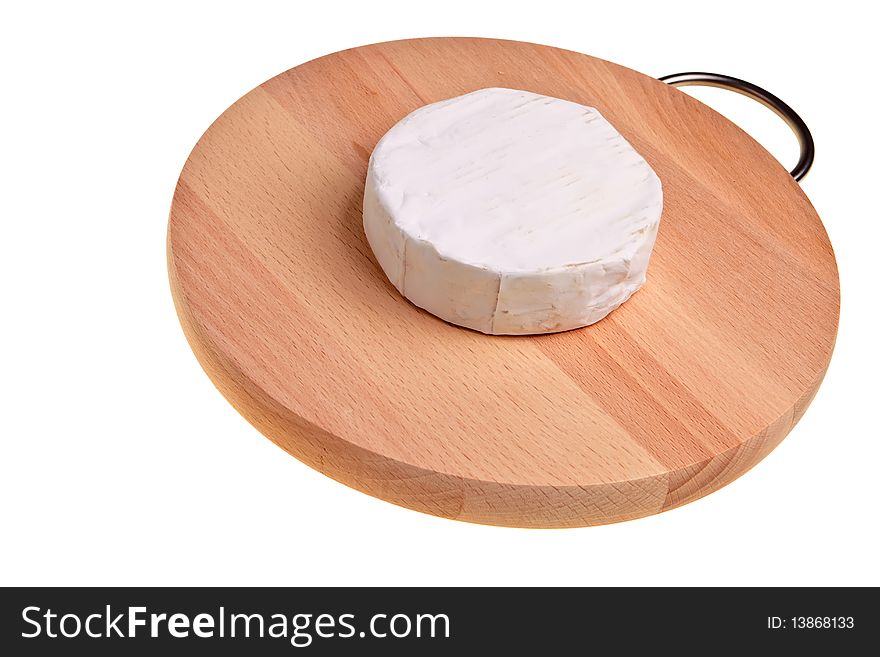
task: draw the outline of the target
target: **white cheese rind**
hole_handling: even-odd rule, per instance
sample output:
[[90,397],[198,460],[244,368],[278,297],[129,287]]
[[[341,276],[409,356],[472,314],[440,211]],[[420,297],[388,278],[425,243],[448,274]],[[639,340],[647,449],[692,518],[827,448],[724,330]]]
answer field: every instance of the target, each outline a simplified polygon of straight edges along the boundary
[[365,233],[378,262],[393,285],[409,300],[446,321],[490,334],[530,334],[560,331],[593,324],[624,302],[643,284],[662,209],[661,182],[647,163],[597,110],[563,100],[511,89],[485,89],[418,109],[389,130],[373,151],[368,168],[363,211]]

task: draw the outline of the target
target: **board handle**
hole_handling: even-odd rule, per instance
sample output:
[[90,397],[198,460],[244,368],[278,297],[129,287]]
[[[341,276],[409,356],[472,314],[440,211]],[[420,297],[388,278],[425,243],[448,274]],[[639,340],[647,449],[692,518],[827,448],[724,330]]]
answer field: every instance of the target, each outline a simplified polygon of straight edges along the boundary
[[797,181],[803,180],[814,162],[815,150],[813,138],[806,124],[792,108],[778,97],[762,88],[749,82],[727,75],[703,72],[686,72],[667,75],[658,79],[674,87],[687,86],[708,86],[730,90],[755,100],[769,108],[787,123],[796,136],[800,146],[800,158],[789,174]]

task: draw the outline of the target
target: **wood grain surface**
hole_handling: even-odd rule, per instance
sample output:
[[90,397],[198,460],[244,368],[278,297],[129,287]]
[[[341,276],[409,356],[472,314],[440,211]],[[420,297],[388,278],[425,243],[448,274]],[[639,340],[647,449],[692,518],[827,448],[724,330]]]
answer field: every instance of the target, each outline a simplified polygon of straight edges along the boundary
[[[219,389],[260,431],[303,462],[358,490],[419,511],[480,523],[532,527],[586,526],[636,518],[685,504],[725,485],[756,464],[785,437],[810,402],[826,371],[838,329],[839,287],[835,259],[823,225],[798,185],[769,153],[731,122],[691,97],[648,76],[583,54],[526,43],[468,37],[391,42],[343,51],[300,65],[258,86],[223,113],[198,142],[181,173],[170,213],[168,252],[171,285],[180,320],[199,361]],[[665,207],[646,285],[622,307],[592,327],[560,334],[518,337],[488,336],[447,324],[401,298],[379,269],[363,234],[361,208],[367,160],[377,140],[399,119],[421,105],[493,85],[523,89],[597,107],[650,163],[664,184]]]

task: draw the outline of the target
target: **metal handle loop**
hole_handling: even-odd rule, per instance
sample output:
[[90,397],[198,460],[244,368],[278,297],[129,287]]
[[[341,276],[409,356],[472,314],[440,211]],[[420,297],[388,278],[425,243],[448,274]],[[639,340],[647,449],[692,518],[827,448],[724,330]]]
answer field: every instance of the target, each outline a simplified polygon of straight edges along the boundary
[[775,95],[756,85],[737,78],[721,74],[702,72],[687,72],[663,76],[658,79],[673,86],[705,86],[721,88],[739,93],[763,104],[785,121],[796,135],[800,145],[800,158],[790,174],[797,181],[802,180],[811,168],[815,155],[815,145],[811,134],[805,123],[793,109]]

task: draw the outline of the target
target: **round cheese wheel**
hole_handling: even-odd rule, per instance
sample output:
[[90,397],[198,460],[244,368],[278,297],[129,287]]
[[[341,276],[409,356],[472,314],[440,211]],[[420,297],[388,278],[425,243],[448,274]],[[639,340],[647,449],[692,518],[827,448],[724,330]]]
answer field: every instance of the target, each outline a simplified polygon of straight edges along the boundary
[[363,207],[364,230],[378,262],[393,285],[414,304],[451,323],[489,334],[534,334],[568,330],[597,322],[624,302],[646,281],[646,273],[662,210],[662,183],[649,165],[595,108],[519,90],[491,88],[421,107],[392,127],[377,144],[370,158]]

